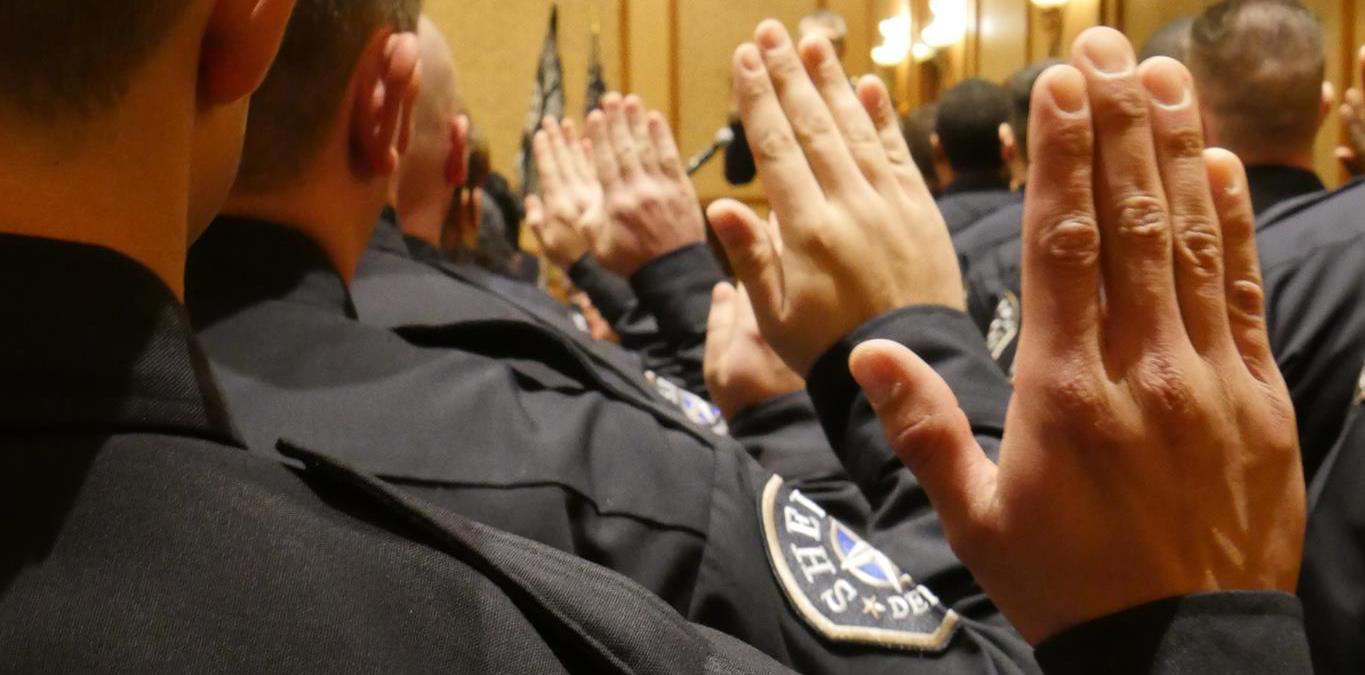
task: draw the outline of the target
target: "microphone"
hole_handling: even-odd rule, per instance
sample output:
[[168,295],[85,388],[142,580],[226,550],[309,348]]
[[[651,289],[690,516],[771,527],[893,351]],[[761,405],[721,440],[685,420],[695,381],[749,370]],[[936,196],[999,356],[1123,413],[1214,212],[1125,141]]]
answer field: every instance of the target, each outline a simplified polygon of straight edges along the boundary
[[735,135],[728,125],[718,130],[713,139],[712,145],[702,152],[696,155],[689,161],[687,172],[688,176],[694,175],[719,153],[735,141]]

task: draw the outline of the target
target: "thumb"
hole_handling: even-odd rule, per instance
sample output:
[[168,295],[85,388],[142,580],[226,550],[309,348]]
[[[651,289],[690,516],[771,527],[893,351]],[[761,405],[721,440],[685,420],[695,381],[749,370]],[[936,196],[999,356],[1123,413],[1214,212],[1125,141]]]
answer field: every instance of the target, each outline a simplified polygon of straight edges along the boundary
[[962,533],[977,531],[977,525],[987,522],[996,487],[997,469],[975,440],[968,421],[949,386],[930,366],[904,346],[884,339],[860,344],[851,355],[850,368],[879,418],[892,448],[923,486],[949,535],[958,543]]
[[724,199],[714,202],[707,210],[707,218],[726,252],[737,277],[747,291],[760,325],[780,322],[784,293],[784,283],[780,257],[769,230],[769,224],[759,217],[749,207],[731,199]]
[[714,287],[711,308],[708,320],[704,362],[714,364],[715,360],[729,343],[733,327],[734,312],[732,306],[735,296],[735,289],[727,282],[720,282]]

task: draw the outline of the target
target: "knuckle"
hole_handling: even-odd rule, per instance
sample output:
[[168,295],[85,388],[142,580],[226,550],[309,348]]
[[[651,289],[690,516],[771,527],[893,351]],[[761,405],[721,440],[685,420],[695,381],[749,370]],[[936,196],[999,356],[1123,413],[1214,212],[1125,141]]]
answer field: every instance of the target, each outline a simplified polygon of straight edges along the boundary
[[1188,264],[1190,271],[1202,278],[1209,279],[1221,278],[1223,274],[1223,259],[1221,239],[1217,224],[1212,219],[1202,216],[1186,216],[1179,219],[1176,229],[1176,243],[1179,254]]
[[1202,160],[1202,155],[1205,146],[1202,131],[1195,127],[1181,127],[1157,135],[1156,141],[1158,149],[1164,157],[1177,160]]
[[1098,264],[1101,248],[1101,237],[1098,225],[1094,217],[1084,213],[1071,213],[1050,219],[1052,224],[1043,228],[1039,238],[1038,248],[1048,261],[1057,266],[1086,269],[1094,267]]
[[1228,304],[1232,311],[1240,315],[1243,320],[1259,324],[1264,321],[1266,300],[1266,295],[1262,282],[1258,279],[1245,278],[1232,281],[1228,289]]
[[947,411],[943,410],[935,410],[902,420],[893,433],[891,440],[907,467],[914,473],[921,474],[927,470],[932,470],[932,465],[941,461],[945,450],[951,448],[954,441],[957,425],[965,423],[960,410]]
[[1116,214],[1115,231],[1124,241],[1126,245],[1147,247],[1154,250],[1163,250],[1170,245],[1170,228],[1167,210],[1163,202],[1151,194],[1141,193],[1121,198],[1116,203]]
[[1149,116],[1148,101],[1147,97],[1135,83],[1124,83],[1092,99],[1094,114],[1098,127],[1126,128],[1147,124]]
[[1148,411],[1164,418],[1178,420],[1191,420],[1197,417],[1200,409],[1200,401],[1189,380],[1172,355],[1159,352],[1145,357],[1134,371],[1132,386],[1134,393]]
[[807,111],[790,118],[793,131],[798,139],[805,145],[817,138],[829,135],[833,132],[833,122],[827,114],[822,114],[822,111]]
[[1042,150],[1037,161],[1048,162],[1055,158],[1069,162],[1093,162],[1093,133],[1088,120],[1080,121],[1068,120],[1043,130],[1043,136],[1038,145]]
[[[1063,420],[1093,419],[1099,412],[1106,410],[1105,400],[1100,387],[1094,379],[1074,368],[1058,368],[1036,375],[1040,380],[1037,390],[1043,392],[1044,398],[1050,407],[1058,412]],[[1020,386],[1027,384],[1021,381]]]
[[808,78],[804,66],[796,59],[780,55],[771,59],[765,64],[773,80],[779,83],[786,83],[795,81],[801,78]]
[[774,130],[765,131],[759,138],[757,143],[751,145],[752,150],[759,162],[773,162],[785,159],[793,154],[797,148],[795,138],[784,130]]

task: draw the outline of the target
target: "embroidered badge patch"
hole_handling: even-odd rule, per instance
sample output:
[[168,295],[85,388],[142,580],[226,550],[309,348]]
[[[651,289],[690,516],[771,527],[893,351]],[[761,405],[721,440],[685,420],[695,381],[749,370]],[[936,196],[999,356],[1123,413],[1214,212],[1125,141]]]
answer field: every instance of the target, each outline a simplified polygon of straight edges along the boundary
[[770,563],[792,606],[812,628],[831,641],[874,645],[925,652],[939,652],[948,646],[959,620],[928,588],[917,584],[892,561],[779,477],[774,476],[764,489],[761,499],[761,514]]
[[702,398],[683,389],[665,378],[659,376],[648,370],[645,374],[646,381],[653,385],[663,399],[676,406],[690,422],[707,429],[720,436],[729,435],[729,429],[719,409]]
[[996,309],[995,316],[990,325],[987,340],[987,346],[993,357],[998,362],[1018,336],[1021,316],[1019,298],[1012,292],[1007,291],[1001,299]]

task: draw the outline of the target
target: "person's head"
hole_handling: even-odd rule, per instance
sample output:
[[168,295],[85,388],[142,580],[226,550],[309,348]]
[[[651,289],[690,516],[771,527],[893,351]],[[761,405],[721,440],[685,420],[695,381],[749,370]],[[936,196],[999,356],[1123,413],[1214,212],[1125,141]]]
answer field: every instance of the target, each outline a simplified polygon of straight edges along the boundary
[[456,83],[454,61],[449,45],[437,26],[428,18],[422,17],[418,31],[419,50],[421,58],[421,89],[415,102],[412,117],[412,140],[400,163],[392,201],[405,230],[435,245],[439,243],[441,227],[451,212],[457,194],[455,188],[463,183],[467,174],[466,151],[468,135],[467,121],[460,119],[464,108]]
[[[0,124],[6,139],[0,154],[1,228],[109,246],[148,263],[174,288],[179,288],[185,248],[202,230],[223,202],[237,167],[248,100],[275,58],[294,0],[47,0],[0,2]],[[151,231],[164,221],[168,231]]]
[[392,179],[411,132],[410,117],[420,81],[417,30],[422,0],[299,0],[279,56],[252,104],[241,169],[227,210],[234,215],[251,216],[297,227],[323,247],[345,279],[351,276],[383,206],[388,201]]
[[820,35],[826,37],[832,44],[838,57],[842,60],[846,53],[846,40],[848,32],[847,24],[844,18],[836,12],[826,9],[820,9],[801,19],[798,29],[801,38],[812,35]]
[[1005,83],[1011,105],[1009,121],[999,127],[1002,156],[1016,187],[1025,181],[1029,162],[1028,151],[1028,131],[1030,115],[1032,91],[1037,80],[1048,68],[1063,63],[1060,59],[1050,58],[1035,62],[1014,73]]
[[933,104],[926,104],[915,109],[902,119],[902,129],[913,160],[924,179],[931,193],[936,196],[942,192],[942,185],[931,139],[938,107]]
[[1323,28],[1315,15],[1296,0],[1226,0],[1206,9],[1195,21],[1191,29],[1187,59],[1195,81],[1210,144],[1225,147],[1239,156],[1245,164],[1288,164],[1312,168],[1312,147],[1317,133],[1330,108],[1330,89],[1324,85],[1325,58]]
[[1177,18],[1160,27],[1143,45],[1138,55],[1140,62],[1158,56],[1164,56],[1185,63],[1194,17],[1187,16]]
[[935,124],[934,142],[937,152],[941,152],[956,175],[1002,173],[1003,167],[999,128],[1010,120],[1010,98],[1002,86],[980,78],[969,78],[949,89],[940,99]]

